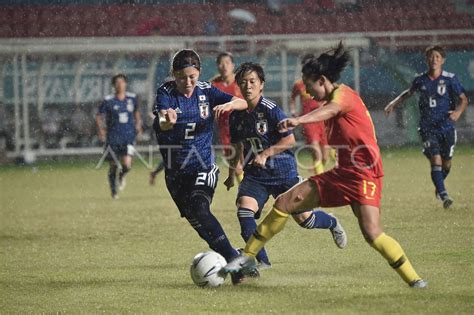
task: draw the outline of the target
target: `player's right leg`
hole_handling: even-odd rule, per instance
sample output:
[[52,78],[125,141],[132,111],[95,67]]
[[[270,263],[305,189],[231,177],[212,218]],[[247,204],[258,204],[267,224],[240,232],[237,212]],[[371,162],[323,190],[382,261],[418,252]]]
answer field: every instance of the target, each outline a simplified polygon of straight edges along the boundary
[[417,274],[400,245],[397,241],[384,233],[381,226],[380,219],[380,208],[373,206],[354,203],[351,206],[355,215],[358,219],[360,228],[363,235],[367,242],[385,258],[393,269],[397,272],[404,281],[412,287],[421,288],[426,287],[427,283]]
[[256,231],[247,243],[244,249],[244,255],[241,255],[227,264],[223,269],[227,272],[237,272],[242,271],[246,272],[254,270],[256,266],[254,258],[267,242],[277,234],[282,231],[291,213],[300,212],[303,210],[318,207],[320,203],[319,193],[315,183],[311,181],[306,180],[279,196],[276,201],[273,208],[258,226]]
[[[260,213],[261,209],[257,200],[252,196],[248,196],[254,194],[254,192],[246,193],[249,187],[246,187],[246,180],[239,186],[239,193],[236,204],[238,209],[237,214],[239,222],[241,229],[241,236],[246,243],[255,232],[257,228],[256,217]],[[260,265],[260,268],[265,269],[271,268],[271,263],[267,254],[266,250],[263,248],[257,253],[256,258]],[[268,195],[263,189],[263,203],[262,208],[268,198]]]

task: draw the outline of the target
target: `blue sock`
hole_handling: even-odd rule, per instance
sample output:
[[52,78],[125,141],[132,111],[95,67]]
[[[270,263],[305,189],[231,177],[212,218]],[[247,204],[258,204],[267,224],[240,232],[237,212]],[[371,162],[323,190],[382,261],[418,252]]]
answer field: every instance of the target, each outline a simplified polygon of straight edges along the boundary
[[210,201],[203,194],[196,194],[191,200],[193,205],[192,210],[192,214],[187,214],[186,217],[193,228],[197,231],[201,238],[205,240],[208,243],[209,247],[220,254],[228,261],[237,256],[238,252],[232,247],[220,223],[210,211]]
[[108,177],[110,187],[112,195],[115,195],[116,193],[116,175],[117,167],[114,166],[109,168]]
[[444,177],[442,169],[443,168],[439,165],[432,165],[431,168],[431,175],[432,181],[436,189],[442,200],[443,199],[447,196],[447,192],[444,183]]
[[[241,235],[245,242],[250,238],[257,229],[257,225],[255,219],[255,214],[252,210],[245,208],[239,208],[237,213],[239,221],[241,228]],[[270,264],[268,256],[264,247],[256,256],[257,261],[266,263]]]
[[318,211],[312,211],[311,216],[309,217],[303,222],[299,224],[302,227],[308,229],[329,229],[334,227],[338,224],[337,223],[336,219],[332,216],[323,211],[322,211],[316,210]]

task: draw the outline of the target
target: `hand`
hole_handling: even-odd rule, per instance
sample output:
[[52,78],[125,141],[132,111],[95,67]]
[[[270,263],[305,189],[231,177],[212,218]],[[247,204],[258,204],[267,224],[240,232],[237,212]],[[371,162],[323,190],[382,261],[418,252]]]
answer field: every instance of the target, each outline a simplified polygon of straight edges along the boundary
[[389,104],[384,108],[384,113],[387,118],[393,110],[394,110],[395,106],[394,102]]
[[288,118],[278,123],[278,126],[279,132],[283,133],[291,130],[298,126],[300,124],[298,120],[298,118]]
[[234,185],[234,176],[229,176],[224,182],[223,184],[226,186],[228,192]]
[[233,109],[231,102],[220,105],[216,106],[215,106],[213,110],[214,111],[215,119],[217,119],[225,113],[227,112],[231,112]]
[[171,130],[176,123],[177,119],[177,114],[175,110],[173,109],[169,109],[165,110],[161,110],[160,112],[159,123],[160,129],[163,131]]
[[452,111],[447,112],[449,113],[449,117],[452,121],[456,122],[460,117],[461,116],[461,112],[454,110]]
[[168,108],[164,114],[164,116],[167,122],[172,125],[175,125],[177,121],[177,114],[175,110],[171,108]]
[[258,167],[265,168],[266,168],[266,162],[268,158],[265,154],[261,153],[262,154],[257,155],[250,163]]

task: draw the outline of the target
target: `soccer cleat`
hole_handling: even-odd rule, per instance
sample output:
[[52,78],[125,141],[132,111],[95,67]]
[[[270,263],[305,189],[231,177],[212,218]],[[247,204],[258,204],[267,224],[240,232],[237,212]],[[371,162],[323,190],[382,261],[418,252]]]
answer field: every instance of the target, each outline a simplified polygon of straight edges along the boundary
[[125,177],[120,177],[119,180],[119,185],[118,187],[119,191],[123,191],[124,190],[126,186],[126,182]]
[[240,254],[240,255],[231,260],[223,269],[225,273],[237,273],[242,272],[243,275],[250,275],[256,271],[257,269],[256,261],[254,257],[250,257],[245,255],[246,254]]
[[260,261],[257,265],[257,269],[260,270],[265,270],[270,269],[272,268],[272,264],[268,262],[266,262]]
[[420,280],[416,280],[410,283],[409,286],[412,288],[426,288],[428,284],[428,282],[422,279],[418,279]]
[[443,204],[443,208],[446,209],[450,208],[453,203],[454,202],[452,198],[450,198],[447,194],[442,200]]
[[341,249],[345,248],[347,245],[347,235],[345,231],[337,218],[331,213],[328,214],[336,219],[336,226],[332,228],[330,228],[330,231],[334,240],[335,244]]
[[119,197],[118,194],[114,193],[112,195],[112,199],[116,200],[120,198]]

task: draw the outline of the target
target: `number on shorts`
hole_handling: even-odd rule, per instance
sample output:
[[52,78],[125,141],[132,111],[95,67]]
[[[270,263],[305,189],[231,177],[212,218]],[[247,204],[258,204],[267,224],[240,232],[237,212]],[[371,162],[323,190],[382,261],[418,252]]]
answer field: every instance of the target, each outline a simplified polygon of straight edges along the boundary
[[196,126],[196,123],[188,123],[185,130],[185,139],[188,140],[194,139],[194,134]]
[[363,180],[363,192],[367,200],[368,199],[374,199],[374,198],[376,191],[377,186],[374,182],[365,180]]
[[196,178],[195,185],[206,185],[207,173],[203,172],[202,173],[198,173],[198,176]]

